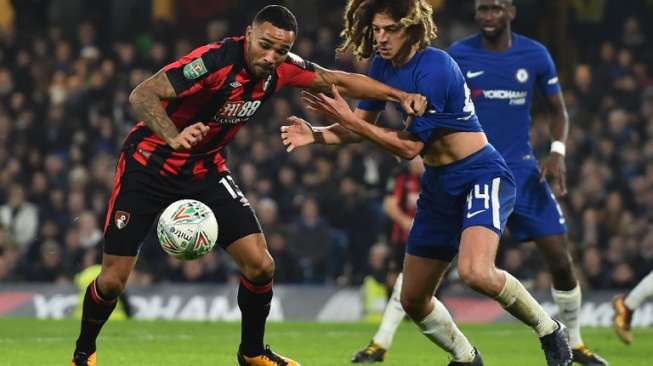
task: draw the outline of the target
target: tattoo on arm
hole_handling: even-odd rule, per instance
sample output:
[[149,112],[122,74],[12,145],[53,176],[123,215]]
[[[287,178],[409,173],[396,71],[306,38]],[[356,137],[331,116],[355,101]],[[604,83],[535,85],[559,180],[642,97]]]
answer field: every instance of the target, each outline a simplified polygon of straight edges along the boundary
[[313,92],[329,92],[332,84],[334,84],[336,80],[333,80],[332,74],[327,70],[323,68],[316,64],[314,64],[316,77],[311,86],[310,89]]
[[148,127],[167,142],[179,134],[179,132],[161,104],[161,100],[168,100],[176,98],[176,93],[174,89],[163,70],[150,77],[137,86],[129,96],[129,100],[137,117],[143,120],[147,127]]

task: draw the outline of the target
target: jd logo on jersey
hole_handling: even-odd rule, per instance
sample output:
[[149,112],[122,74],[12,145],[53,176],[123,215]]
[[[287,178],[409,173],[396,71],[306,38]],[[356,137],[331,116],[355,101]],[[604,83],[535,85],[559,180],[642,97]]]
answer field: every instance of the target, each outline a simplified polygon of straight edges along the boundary
[[196,79],[201,76],[207,73],[207,69],[202,59],[203,58],[198,58],[185,65],[183,69],[183,74],[186,79],[191,80]]
[[115,217],[114,215],[115,220],[115,224],[118,229],[122,229],[127,226],[128,222],[129,224],[130,214],[126,212],[119,210],[115,212]]

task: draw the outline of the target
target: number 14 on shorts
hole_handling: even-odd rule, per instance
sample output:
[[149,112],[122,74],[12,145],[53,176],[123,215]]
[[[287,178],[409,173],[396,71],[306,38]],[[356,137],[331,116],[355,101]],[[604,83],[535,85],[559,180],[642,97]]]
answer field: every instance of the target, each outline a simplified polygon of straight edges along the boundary
[[471,219],[478,215],[479,215],[491,218],[491,224],[496,227],[500,226],[499,219],[500,202],[499,198],[500,178],[493,178],[490,184],[483,183],[475,184],[468,194],[466,199],[467,204],[465,218],[467,219]]

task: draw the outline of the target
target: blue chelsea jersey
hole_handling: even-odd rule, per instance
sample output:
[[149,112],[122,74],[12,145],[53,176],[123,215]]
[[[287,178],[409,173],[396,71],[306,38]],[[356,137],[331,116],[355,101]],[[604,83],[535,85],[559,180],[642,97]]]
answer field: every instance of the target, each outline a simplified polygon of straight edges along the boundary
[[[416,53],[407,63],[395,68],[390,61],[377,56],[373,59],[369,71],[369,76],[392,87],[411,93],[418,93],[426,97],[428,102],[427,110],[423,116],[414,118],[408,130],[425,143],[430,140],[434,131],[440,129],[468,132],[477,132],[482,130],[474,109],[469,88],[465,85],[465,80],[458,66],[446,52],[430,47]],[[358,107],[365,110],[383,110],[386,102],[366,100],[359,102]],[[406,114],[398,103],[394,103],[398,111],[406,118]]]
[[512,47],[502,52],[489,51],[482,46],[480,34],[465,39],[452,45],[448,51],[460,67],[471,90],[471,95],[481,124],[491,144],[501,153],[508,164],[534,164],[535,161],[530,143],[531,107],[535,85],[546,96],[555,95],[561,91],[554,62],[546,48],[541,44],[529,38],[512,33]]

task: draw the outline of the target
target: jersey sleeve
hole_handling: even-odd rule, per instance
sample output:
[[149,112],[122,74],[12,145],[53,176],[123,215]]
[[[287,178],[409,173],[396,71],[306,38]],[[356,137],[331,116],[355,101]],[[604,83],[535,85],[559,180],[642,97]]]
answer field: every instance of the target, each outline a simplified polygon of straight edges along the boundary
[[176,61],[162,68],[166,74],[178,97],[183,97],[194,94],[203,89],[222,84],[226,78],[228,73],[232,66],[223,62],[221,55],[222,52],[220,44],[210,44],[198,48]]
[[[372,100],[362,100],[358,102],[357,108],[369,111],[375,111],[384,110],[386,105],[386,101]],[[368,72],[368,76],[374,80],[381,81],[382,71],[382,64],[381,60],[376,56],[372,61]]]
[[280,65],[277,69],[278,80],[277,85],[277,90],[284,86],[303,88],[310,88],[316,77],[315,66],[312,62],[308,61],[293,53],[288,53],[288,56],[285,62]]
[[537,83],[540,90],[545,96],[549,96],[557,94],[561,92],[561,88],[559,82],[555,64],[549,52],[542,46],[538,73],[537,78]]

